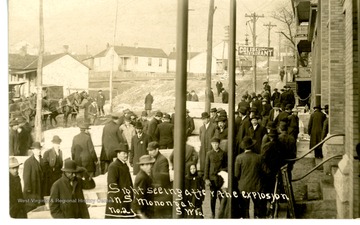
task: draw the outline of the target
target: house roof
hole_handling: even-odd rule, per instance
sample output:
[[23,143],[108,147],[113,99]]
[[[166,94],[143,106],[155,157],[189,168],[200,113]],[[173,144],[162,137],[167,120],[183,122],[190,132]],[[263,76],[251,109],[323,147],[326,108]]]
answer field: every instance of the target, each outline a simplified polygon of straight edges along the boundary
[[[116,53],[120,56],[141,56],[148,57],[163,58],[167,58],[167,56],[165,52],[161,49],[155,48],[133,47],[123,46],[115,46],[114,49]],[[104,50],[93,57],[95,58],[104,57],[107,53],[110,48]]]
[[[31,55],[27,55],[23,56],[18,54],[9,54],[9,69],[16,70],[20,70],[27,69],[25,70],[37,69],[38,57],[38,56]],[[59,59],[66,55],[68,55],[85,66],[89,68],[88,66],[73,56],[67,53],[60,53],[62,54],[46,55],[43,58],[43,66],[46,66]]]
[[[191,59],[198,55],[199,54],[201,53],[199,52],[188,52],[188,58]],[[176,59],[176,52],[170,52],[169,56],[167,57],[170,59]]]

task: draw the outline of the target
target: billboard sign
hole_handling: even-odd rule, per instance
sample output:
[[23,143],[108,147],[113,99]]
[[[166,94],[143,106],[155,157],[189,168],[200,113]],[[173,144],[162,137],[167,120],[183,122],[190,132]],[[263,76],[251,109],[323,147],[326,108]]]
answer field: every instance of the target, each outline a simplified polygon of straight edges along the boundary
[[274,48],[272,47],[255,47],[257,48],[246,46],[239,46],[238,49],[238,54],[240,55],[255,56],[253,55],[260,56],[268,56],[273,57],[274,55]]

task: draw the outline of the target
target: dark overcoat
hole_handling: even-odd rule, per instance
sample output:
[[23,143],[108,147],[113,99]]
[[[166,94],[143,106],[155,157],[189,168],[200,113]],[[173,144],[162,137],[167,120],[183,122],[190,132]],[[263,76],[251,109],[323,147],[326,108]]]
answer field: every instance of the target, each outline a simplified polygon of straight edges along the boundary
[[20,126],[21,131],[18,133],[17,138],[18,136],[17,142],[18,140],[18,147],[20,155],[21,156],[26,156],[28,155],[28,151],[30,148],[33,142],[33,139],[31,133],[32,129],[29,123],[25,123],[21,128]]
[[144,155],[146,155],[148,154],[147,147],[148,145],[152,140],[150,136],[144,133],[139,138],[137,134],[132,137],[131,142],[131,146],[129,160],[130,164],[133,164],[133,174],[135,175],[139,172],[140,168],[137,162],[139,162],[139,158]]
[[118,143],[123,143],[127,142],[125,141],[119,128],[120,126],[121,125],[114,122],[115,121],[111,121],[106,124],[105,125],[103,129],[102,140],[102,147],[100,159],[103,161],[111,161],[112,163],[113,158],[116,157],[116,153],[112,150],[120,144]]
[[20,155],[18,140],[18,132],[15,130],[11,128],[9,130],[9,155],[11,156],[15,156]]
[[200,127],[199,136],[201,143],[199,154],[200,160],[200,171],[204,172],[205,165],[206,153],[212,149],[211,144],[211,139],[214,137],[216,129],[216,125],[212,124],[214,123],[209,122],[208,128],[206,129],[205,125],[203,125]]
[[79,218],[86,219],[90,217],[88,210],[83,193],[81,180],[79,180],[75,177],[74,181],[70,185],[70,180],[63,174],[61,178],[56,181],[53,185],[51,189],[50,200],[49,204],[51,216],[54,218]]
[[96,102],[99,107],[101,107],[105,105],[105,96],[101,93],[102,94],[98,94],[96,98]]
[[320,111],[319,110],[315,110],[311,115],[309,120],[308,127],[308,132],[310,136],[310,148],[314,147],[314,146],[320,142],[321,142],[321,136],[324,122],[326,118],[326,115]]
[[151,137],[153,141],[157,141],[158,140],[155,134],[157,128],[160,123],[156,118],[154,118],[150,120],[148,127],[147,134]]
[[139,211],[143,214],[148,218],[153,218],[154,214],[154,207],[150,206],[151,205],[144,204],[142,199],[152,202],[154,199],[154,195],[147,191],[152,188],[152,180],[150,176],[146,174],[143,170],[140,170],[137,174],[135,178],[134,187],[135,190],[143,190],[145,191],[140,191],[134,192],[134,200],[132,204],[132,208],[137,214]]
[[295,140],[297,140],[299,132],[299,117],[294,115],[291,115],[287,118],[289,119],[288,134],[293,136]]
[[[133,185],[130,173],[129,168],[126,163],[121,162],[118,158],[109,165],[107,179],[108,191],[106,207],[105,212],[105,218],[123,218],[134,217],[134,214],[131,208],[131,204],[133,200],[133,194],[132,189]],[[120,209],[120,212],[116,213],[116,209]]]
[[96,167],[97,157],[93,144],[92,140],[89,134],[84,133],[86,132],[82,132],[75,136],[74,135],[72,146],[71,148],[72,158],[77,164],[79,166],[86,168],[87,172],[94,172],[96,171]]
[[160,148],[164,148],[171,149],[173,148],[174,140],[174,126],[172,123],[168,122],[163,122],[157,126],[157,128],[155,132],[155,135],[159,143]]
[[9,209],[11,218],[27,218],[27,215],[24,201],[18,201],[24,199],[22,191],[21,181],[19,176],[13,176],[13,175],[9,173],[9,184],[10,200],[10,204]]
[[[185,174],[187,174],[191,165],[197,165],[198,160],[199,156],[194,147],[188,144],[186,144],[185,149]],[[174,152],[173,150],[169,158],[170,162],[174,168]]]
[[249,136],[254,140],[256,140],[256,143],[253,149],[254,152],[258,154],[260,154],[261,148],[262,140],[264,136],[267,132],[266,128],[265,128],[259,124],[256,126],[256,130],[252,125],[249,127],[248,133],[248,137]]
[[194,121],[194,119],[192,117],[188,116],[186,116],[186,135],[189,136],[191,135],[195,128]]
[[59,155],[55,152],[54,148],[52,148],[46,151],[45,152],[43,157],[44,163],[44,169],[45,187],[45,191],[44,195],[49,197],[51,188],[54,182],[59,179],[62,175],[62,171],[61,170],[63,166],[62,150],[59,150]]
[[244,137],[247,135],[249,128],[251,125],[250,121],[248,116],[247,116],[243,119],[242,120],[237,134],[236,141],[236,145],[238,150],[238,154],[239,154],[243,151],[240,146],[241,143]]
[[229,95],[227,91],[223,91],[225,92],[222,92],[222,103],[227,104],[229,99]]
[[[44,159],[40,158],[40,162],[35,159],[34,155],[31,155],[24,163],[23,173],[24,189],[24,198],[29,200],[26,204],[27,213],[28,212],[36,208],[41,205],[44,205],[43,196],[44,198],[44,165],[43,160]],[[33,200],[35,201],[30,201]]]
[[251,151],[245,151],[236,157],[235,161],[234,174],[237,180],[238,184],[238,189],[241,193],[242,191],[249,192],[258,192],[262,190],[261,169],[261,156],[258,154]]
[[152,104],[154,100],[152,95],[149,93],[150,94],[146,95],[145,100],[145,110],[151,110],[152,108]]

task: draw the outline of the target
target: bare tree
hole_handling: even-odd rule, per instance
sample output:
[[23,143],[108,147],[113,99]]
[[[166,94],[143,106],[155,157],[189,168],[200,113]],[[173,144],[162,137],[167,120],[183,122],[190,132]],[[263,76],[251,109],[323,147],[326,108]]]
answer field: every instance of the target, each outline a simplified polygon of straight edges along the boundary
[[294,15],[292,9],[284,6],[279,8],[271,14],[271,17],[280,22],[282,23],[278,27],[283,28],[280,32],[291,44],[290,48],[295,49],[296,43],[295,45],[295,41],[296,25]]

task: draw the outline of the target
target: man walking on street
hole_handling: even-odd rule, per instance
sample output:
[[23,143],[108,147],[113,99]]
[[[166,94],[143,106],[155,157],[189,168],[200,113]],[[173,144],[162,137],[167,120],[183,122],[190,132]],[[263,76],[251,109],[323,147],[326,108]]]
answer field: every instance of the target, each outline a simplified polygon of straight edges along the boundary
[[23,201],[24,197],[23,196],[22,189],[21,180],[18,173],[20,164],[19,164],[17,159],[14,157],[10,157],[9,162],[9,184],[10,200],[10,204],[9,209],[11,218],[27,218],[27,215],[25,207],[25,202]]
[[102,90],[99,90],[96,99],[97,107],[98,105],[99,116],[103,116],[105,115],[104,108],[103,108],[105,104],[105,97],[102,92]]
[[145,111],[146,111],[149,116],[150,114],[152,109],[152,105],[154,101],[153,97],[150,92],[146,95],[145,100]]
[[[310,136],[310,149],[312,148],[320,142],[321,142],[321,136],[324,122],[326,118],[325,114],[321,112],[321,107],[318,105],[314,107],[314,112],[311,114],[308,126],[308,132]],[[315,149],[315,158],[323,158],[323,156],[321,146],[320,146]]]
[[200,140],[201,144],[199,153],[200,163],[200,168],[199,173],[203,174],[204,173],[205,165],[205,161],[207,152],[211,151],[212,147],[211,146],[211,139],[214,137],[216,129],[216,125],[210,122],[210,117],[208,113],[207,112],[203,112],[201,116],[201,117],[203,124],[200,128],[199,135]]

